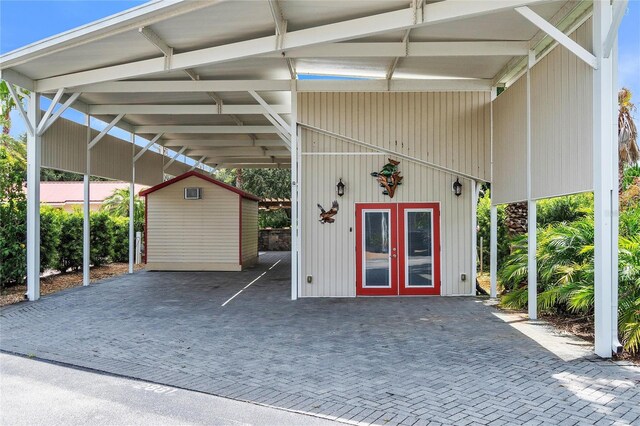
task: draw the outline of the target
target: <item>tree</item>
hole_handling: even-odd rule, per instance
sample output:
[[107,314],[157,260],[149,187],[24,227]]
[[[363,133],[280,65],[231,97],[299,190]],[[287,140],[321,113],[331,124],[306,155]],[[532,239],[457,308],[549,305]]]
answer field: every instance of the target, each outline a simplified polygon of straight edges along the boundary
[[[8,135],[10,130],[11,125],[10,120],[10,113],[16,106],[15,102],[9,91],[7,82],[3,80],[0,80],[0,97],[1,115],[0,120],[2,123],[3,131],[3,135]],[[21,92],[16,91],[20,101],[22,100]]]
[[[624,170],[626,166],[636,165],[640,160],[640,151],[637,139],[638,135],[636,126],[633,119],[632,114],[636,109],[635,105],[631,102],[632,94],[630,90],[626,88],[622,88],[618,94],[619,111],[618,114],[618,134],[619,156],[619,182],[622,182],[624,175]],[[619,185],[619,191],[622,192],[622,185]]]
[[[129,215],[130,189],[128,186],[127,188],[117,189],[108,197],[105,199],[101,209],[105,212],[115,216],[128,217]],[[134,195],[134,223],[138,224],[144,222],[144,208],[145,210],[144,202],[139,195]]]

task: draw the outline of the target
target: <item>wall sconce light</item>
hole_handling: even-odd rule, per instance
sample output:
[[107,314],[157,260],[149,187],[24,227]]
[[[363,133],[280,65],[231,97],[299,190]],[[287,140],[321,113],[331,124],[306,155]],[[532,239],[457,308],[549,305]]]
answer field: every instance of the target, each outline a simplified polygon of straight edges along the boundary
[[337,191],[337,195],[341,197],[344,195],[345,189],[345,184],[343,183],[341,178],[340,177],[339,181],[336,186]]
[[452,185],[452,189],[455,195],[458,197],[462,194],[462,185],[459,181],[459,178],[457,178],[455,182]]

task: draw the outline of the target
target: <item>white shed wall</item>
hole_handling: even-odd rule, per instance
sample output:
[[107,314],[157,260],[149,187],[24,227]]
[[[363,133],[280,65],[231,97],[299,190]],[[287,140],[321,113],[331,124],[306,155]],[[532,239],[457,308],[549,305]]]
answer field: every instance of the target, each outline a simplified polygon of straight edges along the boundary
[[[303,130],[301,137],[302,149],[301,206],[302,228],[302,297],[355,296],[355,202],[441,202],[442,268],[442,295],[472,294],[472,280],[460,281],[460,273],[471,276],[473,243],[471,239],[472,213],[470,180],[460,179],[464,186],[462,197],[456,197],[450,188],[457,176],[402,159],[400,167],[404,180],[393,199],[381,194],[381,189],[370,173],[379,170],[387,161],[387,156],[308,130]],[[304,123],[443,165],[489,179],[490,126],[489,93],[479,92],[455,93],[305,93],[298,95],[299,120]],[[341,205],[334,224],[319,224],[318,202],[327,208],[335,198]],[[347,186],[344,197],[336,197],[335,186],[340,177]],[[305,283],[307,274],[313,276],[312,284]]]
[[258,258],[258,202],[243,198],[242,198],[242,260],[243,267],[251,266],[257,262]]
[[[239,253],[239,195],[214,184],[197,177],[189,177],[151,193],[147,197],[147,269],[174,270],[240,270]],[[203,198],[199,200],[184,200],[184,191],[185,187],[203,187]]]

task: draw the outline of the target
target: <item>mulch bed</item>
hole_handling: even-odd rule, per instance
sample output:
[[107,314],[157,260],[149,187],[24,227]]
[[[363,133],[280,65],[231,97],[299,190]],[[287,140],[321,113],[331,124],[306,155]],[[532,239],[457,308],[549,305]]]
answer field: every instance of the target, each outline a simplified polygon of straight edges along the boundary
[[[81,286],[83,277],[82,271],[74,272],[60,273],[41,278],[40,290],[42,295],[51,294],[66,289]],[[113,263],[97,267],[92,267],[90,271],[90,281],[93,283],[111,277],[128,273],[128,263]],[[20,302],[25,300],[26,285],[19,285],[3,289],[0,294],[0,306],[8,305]],[[135,271],[143,269],[144,265],[136,265],[134,269]]]

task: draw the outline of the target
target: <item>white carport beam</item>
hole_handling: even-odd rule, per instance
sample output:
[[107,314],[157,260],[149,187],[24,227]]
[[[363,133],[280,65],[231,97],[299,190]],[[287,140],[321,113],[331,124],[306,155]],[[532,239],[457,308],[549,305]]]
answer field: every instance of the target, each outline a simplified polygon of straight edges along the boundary
[[227,126],[223,125],[219,126],[213,125],[202,125],[198,126],[180,125],[151,125],[147,126],[138,126],[134,128],[136,134],[152,133],[174,133],[195,134],[199,134],[203,133],[208,134],[237,134],[262,133],[267,134],[272,133],[276,133],[275,127],[271,126],[250,125],[242,126]]
[[[147,114],[194,115],[214,115],[225,114],[264,115],[264,108],[259,105],[230,105],[224,104],[221,109],[216,105],[161,105],[157,104],[151,105],[140,105],[114,104],[112,105],[91,105],[89,109],[90,113],[94,115],[109,114],[119,114],[119,113],[143,115]],[[290,113],[290,107],[287,105],[269,105],[277,113]]]
[[63,95],[65,90],[64,88],[60,88],[56,93],[41,120],[36,130],[39,135],[43,135],[43,129],[46,122],[51,115],[55,107],[58,103]]
[[[303,48],[285,52],[286,57],[293,58],[376,58],[409,57],[496,56],[525,56],[528,51],[528,41],[453,41],[451,42],[410,42],[406,44],[402,42],[365,42],[331,43]],[[281,57],[280,52],[261,56],[272,58]]]
[[628,0],[618,0],[614,2],[613,17],[612,23],[607,35],[603,44],[603,58],[609,58],[611,53],[613,49],[614,44],[618,34],[618,30],[625,13],[627,9]]
[[249,94],[261,105],[265,112],[275,119],[286,132],[287,134],[291,134],[291,129],[289,125],[257,92],[253,90],[249,90]]
[[51,125],[53,125],[58,118],[74,103],[81,94],[81,92],[77,92],[72,94],[56,112],[50,117],[46,123],[41,122],[40,127],[43,128],[37,132],[41,135],[45,133]]
[[216,169],[220,169],[224,168],[229,169],[233,168],[250,169],[262,169],[266,168],[287,169],[291,168],[291,164],[287,162],[288,163],[252,163],[248,164],[248,163],[241,164],[227,163],[223,163],[217,164],[213,163],[216,167]]
[[206,158],[207,157],[203,156],[188,170],[191,171],[192,171],[198,167],[203,163]]
[[187,146],[183,146],[170,160],[168,163],[163,166],[163,171],[165,171],[176,161],[178,157],[184,153],[188,147]]
[[[430,3],[423,8],[425,19],[418,20],[414,8],[410,7],[399,10],[288,32],[278,48],[277,35],[268,36],[175,54],[171,61],[171,69],[176,70],[227,62],[261,55],[273,52],[284,51],[302,47],[349,40],[392,31],[403,30],[411,28],[445,23],[503,11],[526,5],[545,2],[548,0],[508,0],[498,1],[481,0],[466,3],[462,8],[458,2],[442,2]],[[36,90],[41,91],[51,91],[59,88],[138,77],[158,73],[165,71],[165,58],[154,58],[79,72],[43,79],[36,82]]]
[[200,140],[183,139],[179,140],[168,140],[163,143],[163,146],[168,147],[210,147],[214,148],[221,147],[252,147],[256,146],[275,147],[285,146],[285,143],[280,139],[267,140],[259,139],[252,140],[250,139],[244,140],[240,139],[206,140]]
[[594,69],[598,69],[598,62],[595,56],[593,55],[568,36],[551,24],[528,7],[516,7],[515,10],[545,33],[562,45]]
[[139,158],[141,158],[143,154],[161,138],[163,134],[161,133],[159,134],[158,134],[145,145],[141,151],[136,154],[133,158],[133,162],[135,163]]
[[38,123],[32,123],[27,114],[20,99],[15,90],[15,89],[11,83],[7,82],[6,85],[15,104],[22,118],[29,134],[30,135],[35,135],[34,125]]
[[89,150],[93,148],[125,115],[126,114],[122,113],[116,116],[94,139],[89,143],[88,148]]
[[162,52],[165,56],[169,56],[173,55],[173,48],[167,45],[167,43],[158,36],[151,28],[147,27],[141,27],[138,31],[152,44]]

